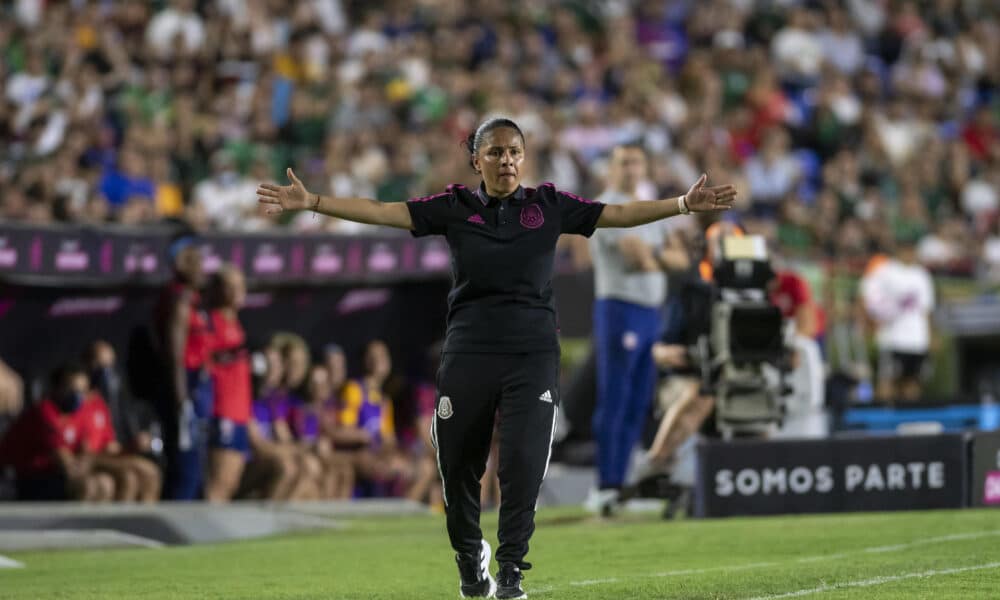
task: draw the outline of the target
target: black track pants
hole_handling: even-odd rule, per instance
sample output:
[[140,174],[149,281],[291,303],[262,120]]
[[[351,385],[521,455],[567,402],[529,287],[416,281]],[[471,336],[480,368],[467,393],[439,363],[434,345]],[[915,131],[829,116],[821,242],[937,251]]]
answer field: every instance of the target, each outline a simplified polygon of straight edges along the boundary
[[438,400],[432,433],[443,483],[449,538],[456,552],[473,553],[478,551],[483,537],[479,524],[480,510],[480,480],[485,470],[494,426],[494,417],[498,408],[500,444],[498,473],[501,495],[496,561],[522,565],[534,527],[534,515],[540,487],[548,466],[559,401],[558,386],[559,352],[517,354],[444,353],[438,375]]

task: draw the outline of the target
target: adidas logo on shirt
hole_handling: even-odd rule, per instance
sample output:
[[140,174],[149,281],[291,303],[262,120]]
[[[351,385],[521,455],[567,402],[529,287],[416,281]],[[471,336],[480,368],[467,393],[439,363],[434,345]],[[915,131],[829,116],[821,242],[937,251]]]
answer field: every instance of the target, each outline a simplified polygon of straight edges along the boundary
[[539,396],[539,400],[550,403],[554,401],[553,400],[550,390],[547,390]]

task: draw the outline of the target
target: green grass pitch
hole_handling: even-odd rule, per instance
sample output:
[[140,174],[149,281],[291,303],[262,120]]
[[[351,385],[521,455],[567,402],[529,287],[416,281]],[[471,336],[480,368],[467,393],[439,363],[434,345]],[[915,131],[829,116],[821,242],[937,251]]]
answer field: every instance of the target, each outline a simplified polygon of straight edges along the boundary
[[[564,508],[539,511],[524,588],[532,599],[738,599],[819,598],[823,599],[1000,598],[1000,511],[979,510],[806,516],[665,522],[651,516],[630,515],[616,521],[601,521]],[[124,550],[17,553],[10,556],[26,564],[24,569],[0,570],[0,596],[3,600],[86,599],[211,599],[290,600],[458,598],[457,575],[441,516],[352,519],[345,529],[207,546]],[[496,513],[484,514],[484,531],[495,547]]]

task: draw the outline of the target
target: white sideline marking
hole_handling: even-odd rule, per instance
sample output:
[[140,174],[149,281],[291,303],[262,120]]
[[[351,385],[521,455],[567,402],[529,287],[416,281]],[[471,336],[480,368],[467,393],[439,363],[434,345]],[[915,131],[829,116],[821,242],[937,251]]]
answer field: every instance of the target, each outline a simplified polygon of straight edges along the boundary
[[22,563],[6,557],[0,554],[0,569],[7,568],[24,568],[24,564]]
[[686,569],[661,572],[650,575],[652,577],[670,577],[705,573],[719,571],[731,571],[750,570],[758,568],[763,568],[780,565],[781,562],[764,562],[752,563],[741,565],[700,568]]
[[898,544],[863,548],[859,550],[843,552],[832,554],[798,558],[796,562],[805,563],[842,558],[861,553],[884,553],[897,551],[919,546],[945,542],[969,540],[1000,536],[1000,530],[989,530],[991,531],[962,533],[919,539],[909,542]]
[[[780,562],[761,562],[735,566],[726,566],[688,569],[668,571],[646,575],[640,577],[668,577],[697,574],[719,571],[735,571],[753,569],[774,566],[781,564]],[[612,578],[596,579],[569,582],[569,585],[578,586],[586,586],[597,585],[605,583],[614,583],[622,580],[621,578],[613,577]]]
[[775,600],[809,595],[839,589],[861,587],[870,587],[908,579],[927,578],[940,575],[946,575],[981,570],[1000,568],[1000,562],[993,562],[979,565],[922,571],[890,576],[882,576],[861,580],[848,581],[839,583],[827,584],[812,588],[803,589],[791,592],[772,595],[752,597],[746,600]]
[[570,582],[570,585],[577,586],[585,586],[596,585],[606,583],[613,583],[621,580],[618,578],[606,578],[604,579],[594,579],[590,580],[574,581]]
[[[790,561],[775,561],[713,567],[684,569],[641,575],[635,575],[625,579],[616,577],[567,582],[569,586],[582,587],[618,582],[628,579],[652,577],[667,577],[702,574],[711,572],[751,570],[776,566],[791,563],[805,563],[839,559],[865,553],[884,553],[897,551],[919,546],[945,542],[960,541],[1000,536],[1000,530],[988,530],[990,531],[961,533],[919,539],[899,544],[868,547],[852,551],[803,557]],[[558,586],[542,586],[531,591],[535,594],[544,594],[562,587]],[[965,570],[987,569],[1000,566],[1000,562],[961,569]],[[755,600],[783,598],[792,596],[779,595],[750,599]],[[908,578],[920,576],[917,574],[910,574],[903,576],[890,576],[900,578]],[[950,572],[946,570],[941,572],[929,572],[928,576]],[[836,585],[818,590],[835,589]],[[838,584],[842,587],[855,587],[845,584]],[[805,591],[793,593],[805,596]],[[895,581],[891,578],[886,581]],[[807,593],[816,593],[814,590]]]

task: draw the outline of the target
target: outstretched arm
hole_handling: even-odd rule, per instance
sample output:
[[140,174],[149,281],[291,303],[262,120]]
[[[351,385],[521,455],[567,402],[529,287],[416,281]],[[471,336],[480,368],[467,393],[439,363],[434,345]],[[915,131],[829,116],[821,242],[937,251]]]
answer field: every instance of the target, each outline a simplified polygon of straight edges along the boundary
[[338,218],[360,223],[389,226],[404,229],[412,229],[413,225],[410,213],[405,203],[383,203],[373,199],[324,196],[308,192],[300,180],[296,177],[291,168],[287,168],[287,175],[292,184],[285,186],[263,183],[257,189],[258,202],[264,206],[266,214],[278,214],[286,210],[310,210]]
[[708,176],[703,174],[684,196],[653,201],[635,201],[622,204],[606,206],[597,222],[597,227],[631,227],[648,223],[682,214],[682,206],[691,212],[702,212],[718,210],[727,210],[731,207],[736,195],[736,188],[731,184],[709,187],[704,186]]

